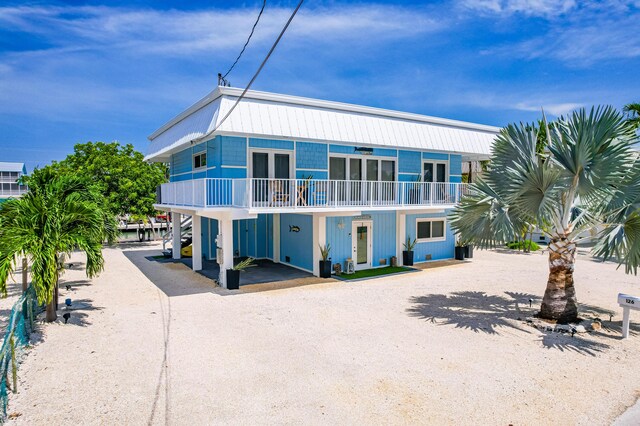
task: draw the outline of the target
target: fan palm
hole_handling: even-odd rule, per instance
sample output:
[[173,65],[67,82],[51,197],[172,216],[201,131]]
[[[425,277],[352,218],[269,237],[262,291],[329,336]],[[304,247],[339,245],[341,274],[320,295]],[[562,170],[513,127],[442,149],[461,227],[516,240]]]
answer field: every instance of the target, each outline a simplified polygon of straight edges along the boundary
[[624,106],[623,111],[627,114],[628,118],[627,119],[631,126],[635,129],[640,128],[640,103],[631,103]]
[[56,312],[54,296],[60,271],[59,256],[77,249],[86,252],[86,273],[88,277],[94,277],[103,270],[102,244],[105,240],[114,241],[117,230],[114,219],[109,217],[102,209],[103,202],[101,194],[97,193],[88,183],[76,177],[68,176],[63,177],[57,176],[46,169],[35,171],[32,177],[28,178],[29,190],[23,197],[5,202],[0,209],[0,291],[6,294],[6,281],[15,268],[14,260],[17,255],[24,254],[31,260],[32,284],[35,288],[39,303],[47,303],[47,321],[56,320]]
[[540,128],[533,125],[510,125],[503,129],[497,137],[492,148],[491,167],[484,179],[471,185],[469,194],[452,213],[452,226],[462,239],[473,242],[481,248],[487,248],[513,240],[528,226],[537,226],[549,239],[549,275],[539,317],[565,322],[576,320],[578,312],[573,276],[577,246],[581,241],[580,234],[597,226],[602,226],[594,253],[605,258],[614,257],[626,265],[626,273],[636,273],[640,260],[640,162],[636,161],[631,149],[637,138],[634,131],[621,113],[610,107],[597,107],[589,111],[579,110],[549,126],[543,116],[542,127],[547,139],[546,148],[536,150]]

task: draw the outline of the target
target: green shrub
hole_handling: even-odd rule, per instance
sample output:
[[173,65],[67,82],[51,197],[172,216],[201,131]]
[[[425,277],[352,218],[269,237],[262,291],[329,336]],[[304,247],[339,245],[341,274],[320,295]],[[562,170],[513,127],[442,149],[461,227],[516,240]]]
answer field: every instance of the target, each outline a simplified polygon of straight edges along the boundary
[[507,243],[507,247],[510,249],[519,250],[523,250],[536,251],[540,249],[540,246],[536,243],[530,240],[527,240],[523,241],[515,241]]

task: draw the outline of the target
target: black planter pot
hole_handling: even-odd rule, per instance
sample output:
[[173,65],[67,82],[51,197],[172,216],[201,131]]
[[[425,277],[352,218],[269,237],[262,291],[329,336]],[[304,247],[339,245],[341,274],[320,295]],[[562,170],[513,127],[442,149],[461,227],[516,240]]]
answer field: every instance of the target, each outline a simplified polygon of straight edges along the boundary
[[238,270],[237,270],[230,269],[226,271],[227,285],[227,289],[232,290],[238,290],[239,288],[240,271]]
[[331,276],[331,268],[332,264],[331,260],[324,261],[322,260],[320,261],[319,262],[319,269],[320,277],[325,278],[330,278]]
[[414,252],[412,251],[403,251],[403,265],[406,266],[413,266],[414,260]]
[[457,246],[455,248],[455,259],[458,260],[464,260],[465,258],[465,248],[460,246],[461,247]]
[[473,247],[472,245],[468,245],[463,247],[464,249],[464,257],[467,258],[473,258]]

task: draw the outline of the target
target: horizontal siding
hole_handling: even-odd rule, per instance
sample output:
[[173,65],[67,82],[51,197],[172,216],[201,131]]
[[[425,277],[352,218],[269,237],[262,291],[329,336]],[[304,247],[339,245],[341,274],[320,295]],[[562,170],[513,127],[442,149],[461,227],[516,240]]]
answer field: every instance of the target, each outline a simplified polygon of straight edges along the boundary
[[221,166],[247,166],[247,149],[246,138],[225,136],[221,136],[220,140],[221,162]]
[[447,161],[449,160],[449,155],[445,153],[444,153],[423,152],[422,155],[423,159]]
[[[280,261],[309,271],[313,270],[313,256],[312,215],[287,214],[280,214]],[[299,228],[299,232],[292,232],[294,226]],[[289,256],[289,262],[285,261]]]

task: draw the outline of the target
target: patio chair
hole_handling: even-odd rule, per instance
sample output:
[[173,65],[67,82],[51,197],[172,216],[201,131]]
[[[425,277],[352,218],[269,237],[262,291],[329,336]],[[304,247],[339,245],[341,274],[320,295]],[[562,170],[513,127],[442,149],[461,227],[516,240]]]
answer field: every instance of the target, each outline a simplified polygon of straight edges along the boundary
[[271,206],[276,205],[278,202],[280,206],[289,204],[290,194],[288,189],[288,185],[285,182],[278,180],[271,182]]

